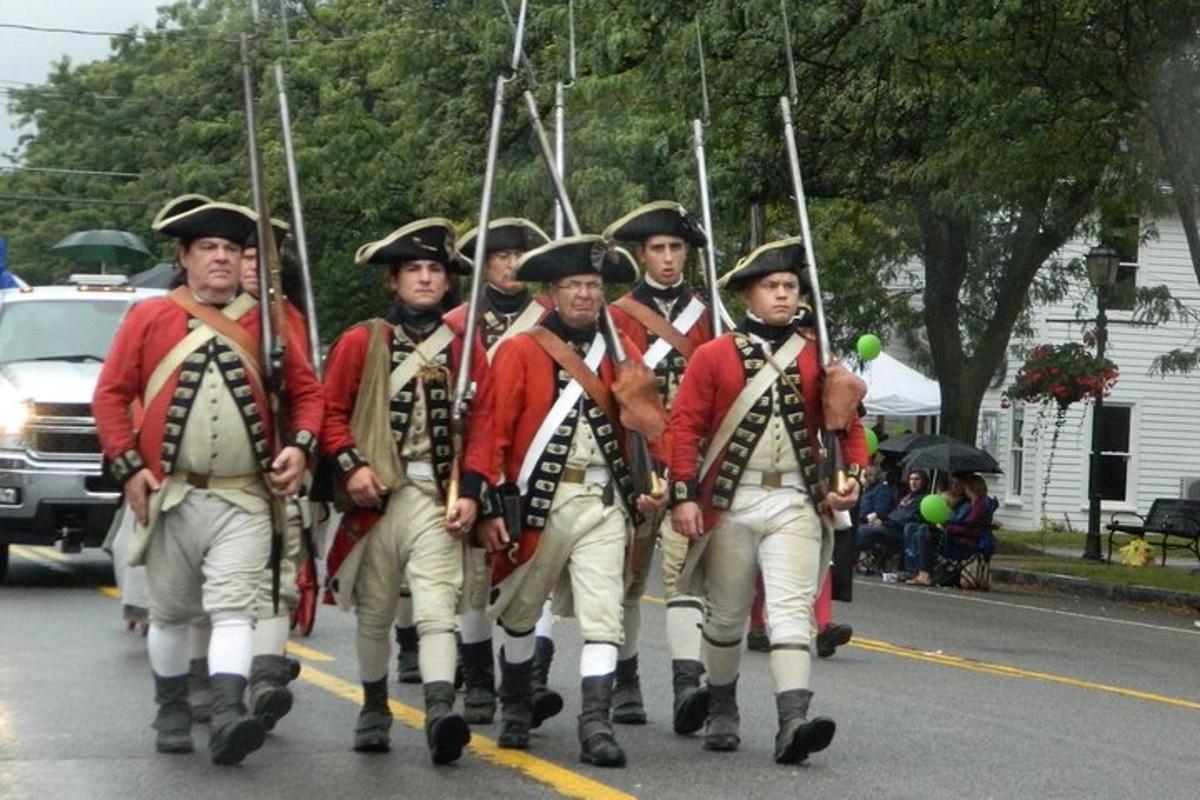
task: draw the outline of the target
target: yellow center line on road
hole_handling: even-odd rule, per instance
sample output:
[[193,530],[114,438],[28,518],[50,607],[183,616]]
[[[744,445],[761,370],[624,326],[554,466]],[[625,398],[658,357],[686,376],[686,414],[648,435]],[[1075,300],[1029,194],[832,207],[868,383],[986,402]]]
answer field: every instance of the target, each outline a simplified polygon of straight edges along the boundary
[[[1107,693],[1129,698],[1200,711],[1200,702],[1049,673],[1026,669],[997,663],[981,661],[951,654],[922,650],[873,639],[867,639],[856,635],[848,645],[876,653],[915,660],[984,674],[1040,681]],[[663,598],[647,595],[643,595],[643,600],[659,604],[666,603]]]
[[70,571],[62,564],[67,560],[65,556],[49,548],[37,546],[11,545],[10,550],[11,554],[28,561],[38,562],[60,571]]
[[[490,763],[517,771],[566,797],[602,800],[632,800],[633,796],[568,769],[523,751],[500,748],[494,740],[473,732],[468,751]],[[298,679],[359,705],[363,703],[363,694],[360,686],[306,664]],[[410,727],[423,731],[425,716],[420,710],[391,699],[388,705],[395,718]],[[289,650],[295,649],[289,642]]]
[[961,669],[984,674],[1041,681],[1112,694],[1119,696],[1194,710],[1200,710],[1199,702],[1049,673],[1025,669],[997,663],[981,661],[944,653],[925,651],[896,645],[878,640],[866,639],[856,636],[849,644],[853,647],[879,653]]
[[288,654],[301,658],[308,661],[321,662],[328,662],[336,659],[332,656],[322,652],[299,644],[289,639],[286,646]]
[[[472,731],[472,737],[467,749],[476,756],[494,765],[515,770],[565,797],[601,800],[637,800],[634,796],[561,766],[523,751],[500,748],[495,741]],[[305,663],[298,679],[357,705],[363,703],[363,694],[360,686]],[[410,727],[423,731],[425,716],[420,710],[391,699],[388,705],[395,718]],[[288,653],[299,657],[308,662],[326,662],[336,660],[332,655],[289,641],[287,645]],[[98,587],[105,596],[117,598],[119,594],[114,587]]]

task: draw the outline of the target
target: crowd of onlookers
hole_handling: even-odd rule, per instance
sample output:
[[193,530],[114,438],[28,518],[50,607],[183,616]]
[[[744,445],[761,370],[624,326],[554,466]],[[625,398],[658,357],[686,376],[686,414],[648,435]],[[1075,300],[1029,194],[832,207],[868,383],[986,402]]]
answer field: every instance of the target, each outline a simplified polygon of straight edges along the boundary
[[[932,586],[935,581],[935,565],[938,559],[962,559],[975,549],[994,546],[991,533],[996,501],[989,497],[985,480],[976,473],[935,474],[936,485],[931,485],[931,476],[921,470],[903,470],[894,465],[893,473],[903,481],[891,480],[885,464],[874,464],[864,472],[865,485],[860,504],[855,536],[860,572],[894,574],[897,580],[916,586]],[[928,521],[922,513],[922,502],[932,493],[941,495],[950,516],[942,522]]]

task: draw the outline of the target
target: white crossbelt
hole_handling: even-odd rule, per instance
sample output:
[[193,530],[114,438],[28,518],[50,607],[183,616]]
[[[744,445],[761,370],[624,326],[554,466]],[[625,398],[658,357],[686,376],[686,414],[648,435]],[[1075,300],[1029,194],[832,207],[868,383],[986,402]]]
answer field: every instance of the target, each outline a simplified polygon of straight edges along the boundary
[[[577,403],[583,393],[582,387],[577,380],[572,378],[552,406],[549,413],[538,429],[526,454],[518,474],[517,485],[522,495],[528,492],[528,482],[539,460],[557,429],[573,406]],[[606,350],[606,345],[603,334],[598,331],[595,336],[584,359],[585,365],[594,372],[598,372],[600,364]]]
[[[673,328],[681,334],[685,335],[694,325],[698,321],[705,310],[704,304],[698,299],[693,297],[688,305],[680,314],[672,324]],[[674,347],[665,339],[660,338],[647,350],[643,358],[643,363],[652,371],[658,364]]]
[[751,469],[745,469],[742,474],[739,485],[746,486],[761,486],[765,483],[772,487],[785,488],[804,488],[804,482],[802,474],[799,470],[795,470],[780,472],[768,472]]

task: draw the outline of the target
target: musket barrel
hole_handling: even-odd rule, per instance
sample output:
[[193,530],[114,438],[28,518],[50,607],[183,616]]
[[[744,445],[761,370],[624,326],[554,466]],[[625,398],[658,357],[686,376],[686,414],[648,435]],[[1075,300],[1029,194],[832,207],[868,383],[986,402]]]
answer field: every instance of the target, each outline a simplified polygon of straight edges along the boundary
[[297,161],[295,155],[290,116],[290,107],[286,90],[286,79],[282,65],[278,61],[275,65],[275,75],[280,111],[281,129],[284,148],[290,200],[292,206],[294,231],[302,278],[309,347],[309,356],[313,368],[319,379],[323,372],[321,361],[317,316],[302,206]]
[[721,311],[722,305],[717,284],[717,271],[714,238],[714,230],[711,209],[706,161],[703,126],[702,119],[693,119],[693,130],[697,167],[702,219],[706,234],[705,255],[705,278],[708,285],[710,311],[711,309],[713,336],[719,336],[722,332],[723,323]]
[[785,141],[788,155],[790,176],[799,220],[807,264],[806,269],[810,284],[812,304],[816,321],[821,360],[822,364],[828,364],[832,359],[831,351],[828,341],[828,334],[809,219],[799,163],[799,158],[791,112],[791,105],[787,96],[780,96],[780,107],[784,125]]
[[[565,175],[565,85],[560,81],[555,83],[555,101],[554,112],[555,134],[555,163],[559,175]],[[555,214],[554,233],[556,239],[562,238],[564,231],[564,217],[561,202],[556,199],[555,204]]]
[[526,105],[543,158],[544,163],[550,176],[559,204],[562,208],[567,226],[572,235],[578,235],[581,230],[560,172],[556,167],[555,156],[544,126],[541,120],[536,100],[531,92],[527,89],[523,94]]

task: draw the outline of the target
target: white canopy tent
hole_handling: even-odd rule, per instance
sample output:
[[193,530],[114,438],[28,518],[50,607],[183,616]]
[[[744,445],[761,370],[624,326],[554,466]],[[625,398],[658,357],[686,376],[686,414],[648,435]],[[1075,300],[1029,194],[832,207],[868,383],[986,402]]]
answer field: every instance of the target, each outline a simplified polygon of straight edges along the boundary
[[861,365],[855,372],[868,383],[868,392],[863,402],[868,414],[894,416],[919,416],[940,414],[941,397],[939,384],[885,353],[881,353],[878,357]]

